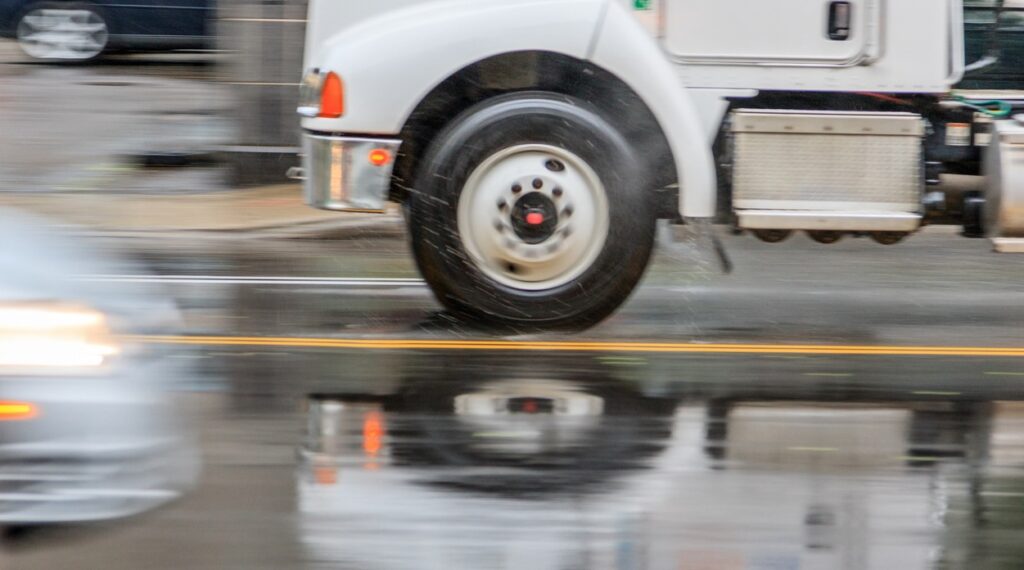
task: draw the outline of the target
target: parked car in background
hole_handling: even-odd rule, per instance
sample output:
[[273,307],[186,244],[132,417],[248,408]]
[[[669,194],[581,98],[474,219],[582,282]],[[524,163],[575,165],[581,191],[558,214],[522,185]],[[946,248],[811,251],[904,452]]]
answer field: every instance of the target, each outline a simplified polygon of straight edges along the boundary
[[115,0],[0,0],[0,36],[16,39],[25,53],[35,59],[55,61],[81,61],[95,58],[108,51],[133,50],[198,49],[211,47],[213,35],[211,23],[216,0],[134,0],[130,2]]

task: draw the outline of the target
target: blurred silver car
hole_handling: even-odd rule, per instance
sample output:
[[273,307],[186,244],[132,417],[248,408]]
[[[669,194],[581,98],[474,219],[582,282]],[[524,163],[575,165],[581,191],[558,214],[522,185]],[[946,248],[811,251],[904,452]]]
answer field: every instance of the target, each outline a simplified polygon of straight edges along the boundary
[[166,385],[180,375],[168,361],[146,348],[123,340],[129,334],[168,332],[178,317],[171,303],[136,290],[123,290],[115,284],[83,280],[79,276],[125,272],[125,267],[57,235],[42,222],[5,211],[0,214],[0,526],[6,528],[118,518],[148,510],[181,495],[194,481],[198,463],[192,447],[188,445],[165,393]]

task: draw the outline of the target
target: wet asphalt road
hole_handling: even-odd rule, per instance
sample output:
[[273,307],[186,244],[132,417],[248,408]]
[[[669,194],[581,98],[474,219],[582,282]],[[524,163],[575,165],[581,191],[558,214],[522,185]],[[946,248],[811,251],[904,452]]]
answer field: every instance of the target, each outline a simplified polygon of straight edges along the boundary
[[[477,330],[446,315],[418,280],[402,238],[370,236],[346,241],[102,241],[100,246],[128,252],[153,274],[91,276],[167,291],[184,312],[184,337],[205,337],[200,345],[155,344],[194,365],[195,375],[182,379],[174,395],[196,429],[206,465],[200,488],[168,509],[121,524],[32,540],[7,555],[6,568],[407,568],[706,569],[1019,568],[1024,555],[1024,359],[1016,348],[1024,347],[1024,258],[991,254],[985,241],[965,240],[940,229],[888,249],[863,239],[823,247],[801,237],[774,247],[740,235],[725,238],[737,270],[723,276],[703,253],[687,246],[662,250],[637,295],[607,323],[576,334]],[[852,353],[777,352],[790,345],[849,346]],[[932,354],[906,354],[898,347],[929,347],[947,347]],[[637,351],[643,341],[667,343],[664,352]],[[495,350],[473,345],[480,340],[512,343]],[[525,350],[559,342],[564,351]],[[715,352],[739,344],[739,353]]]

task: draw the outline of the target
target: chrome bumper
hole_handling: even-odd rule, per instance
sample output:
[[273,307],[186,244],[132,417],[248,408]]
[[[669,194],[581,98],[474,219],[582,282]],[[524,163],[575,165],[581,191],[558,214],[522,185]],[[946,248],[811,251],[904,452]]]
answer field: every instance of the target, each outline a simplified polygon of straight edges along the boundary
[[[321,209],[341,211],[383,212],[387,198],[396,154],[400,144],[400,140],[335,136],[306,131],[302,135],[305,202],[309,205]],[[386,155],[387,161],[379,160]]]

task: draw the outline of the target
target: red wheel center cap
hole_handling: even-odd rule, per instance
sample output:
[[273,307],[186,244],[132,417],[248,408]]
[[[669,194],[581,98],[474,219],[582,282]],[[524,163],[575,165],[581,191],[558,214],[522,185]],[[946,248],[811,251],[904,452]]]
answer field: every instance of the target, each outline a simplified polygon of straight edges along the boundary
[[544,221],[544,217],[543,213],[534,211],[526,214],[525,219],[526,223],[530,225],[541,225]]

